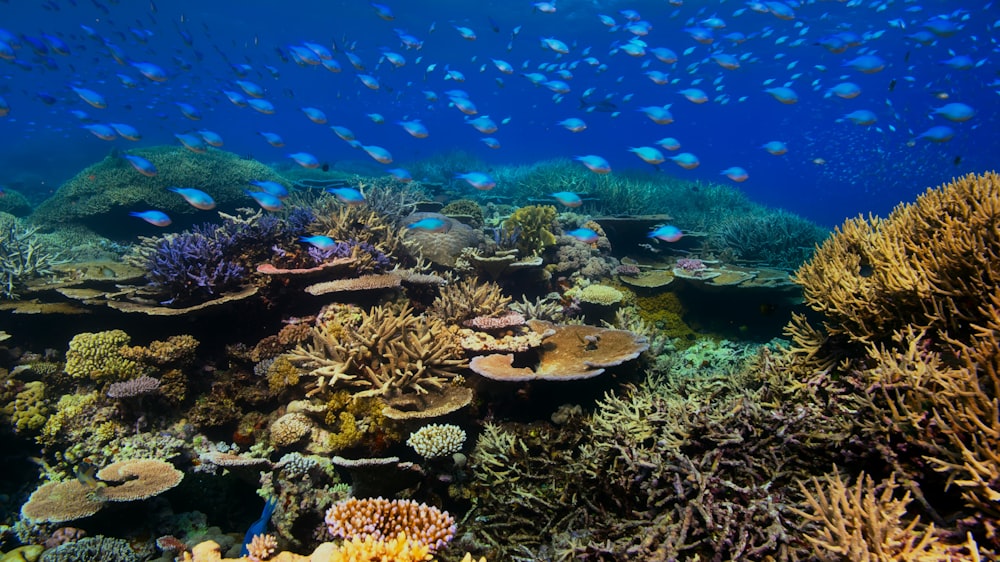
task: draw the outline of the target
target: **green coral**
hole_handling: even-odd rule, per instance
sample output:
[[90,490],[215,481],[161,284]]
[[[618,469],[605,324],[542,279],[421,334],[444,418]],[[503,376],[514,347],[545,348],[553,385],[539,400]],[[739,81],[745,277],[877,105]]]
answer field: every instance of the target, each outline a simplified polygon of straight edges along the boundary
[[468,222],[469,226],[478,229],[483,227],[485,219],[483,210],[479,204],[472,200],[468,199],[460,199],[450,203],[442,208],[440,213],[448,216],[469,217]]
[[0,212],[9,214],[20,217],[30,214],[31,210],[31,205],[27,198],[18,191],[5,187],[3,192],[0,197]]
[[538,255],[542,253],[546,247],[556,244],[556,238],[552,231],[555,227],[556,215],[556,210],[554,206],[546,205],[530,205],[518,209],[504,222],[504,227],[508,232],[518,232],[516,245],[522,256]]
[[65,429],[82,421],[86,412],[97,404],[99,396],[98,391],[85,394],[70,394],[62,396],[56,405],[55,411],[45,422],[37,439],[40,444],[47,445],[55,444]]
[[87,332],[75,335],[70,342],[66,357],[65,372],[75,378],[84,378],[99,382],[110,382],[126,380],[143,375],[143,369],[138,363],[124,357],[121,352],[121,348],[129,343],[130,338],[123,330],[115,330],[92,333]]
[[[101,234],[120,227],[121,221],[116,219],[130,211],[151,208],[160,209],[175,217],[186,214],[193,215],[199,212],[174,193],[165,189],[173,185],[199,189],[211,195],[220,207],[231,208],[246,204],[247,198],[243,191],[251,179],[276,181],[287,186],[288,182],[262,163],[241,158],[235,154],[213,149],[199,155],[181,147],[161,146],[133,150],[129,153],[149,159],[159,171],[152,177],[143,176],[119,155],[110,155],[102,161],[88,167],[62,185],[52,197],[42,203],[32,215],[33,221],[49,225],[72,223],[83,223]],[[113,215],[116,220],[110,221],[104,219]]]

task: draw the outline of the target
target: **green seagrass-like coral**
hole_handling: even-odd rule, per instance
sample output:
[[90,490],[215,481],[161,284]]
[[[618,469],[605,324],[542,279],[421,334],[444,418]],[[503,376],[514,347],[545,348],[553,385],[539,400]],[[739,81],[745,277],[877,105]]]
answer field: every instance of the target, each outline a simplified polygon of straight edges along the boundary
[[556,210],[554,206],[546,205],[532,205],[519,208],[504,222],[504,227],[508,232],[517,233],[516,246],[523,256],[540,255],[545,248],[556,243],[556,238],[552,231],[555,227],[556,221]]
[[122,355],[121,348],[129,343],[130,337],[123,330],[115,330],[92,333],[87,332],[75,335],[70,342],[66,357],[65,372],[73,377],[90,379],[96,382],[110,382],[130,379],[143,375],[143,367]]
[[[110,155],[103,160],[86,168],[61,186],[52,197],[42,203],[31,216],[34,222],[47,225],[81,223],[101,233],[112,228],[121,228],[121,217],[127,216],[128,211],[156,208],[164,211],[176,220],[183,215],[194,215],[199,212],[178,195],[166,189],[172,186],[200,189],[211,195],[220,208],[234,209],[238,206],[252,203],[244,193],[250,180],[270,180],[289,184],[261,162],[241,158],[233,153],[212,149],[205,153],[197,154],[180,147],[159,146],[148,148],[130,150],[129,154],[140,156],[152,162],[157,167],[157,174],[152,177],[143,176],[119,155]],[[105,220],[113,216],[115,220]]]

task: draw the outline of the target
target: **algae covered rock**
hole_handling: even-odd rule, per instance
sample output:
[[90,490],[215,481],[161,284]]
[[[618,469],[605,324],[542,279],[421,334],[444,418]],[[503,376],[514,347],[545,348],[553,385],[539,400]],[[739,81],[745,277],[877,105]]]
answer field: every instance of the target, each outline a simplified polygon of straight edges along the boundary
[[245,159],[228,152],[212,149],[200,155],[180,147],[160,146],[129,151],[129,154],[145,157],[156,166],[157,174],[150,177],[139,173],[120,153],[112,154],[101,161],[88,167],[62,185],[53,196],[42,203],[30,217],[35,223],[46,226],[81,224],[107,237],[129,237],[153,228],[140,220],[129,216],[128,212],[156,209],[166,212],[177,226],[215,219],[215,213],[204,213],[191,206],[178,194],[168,191],[169,187],[196,188],[209,194],[215,201],[219,210],[233,211],[237,207],[255,204],[244,192],[251,180],[269,180],[288,185],[278,174],[260,162]]

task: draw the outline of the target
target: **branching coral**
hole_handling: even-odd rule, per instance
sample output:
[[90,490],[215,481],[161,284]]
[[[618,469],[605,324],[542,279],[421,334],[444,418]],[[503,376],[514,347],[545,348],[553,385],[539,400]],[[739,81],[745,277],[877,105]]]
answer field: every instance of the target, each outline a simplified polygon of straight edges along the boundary
[[777,211],[754,213],[733,217],[719,225],[713,244],[723,251],[728,250],[732,251],[738,259],[768,266],[786,268],[796,268],[811,256],[816,245],[823,240],[827,232],[810,221],[789,212],[778,210]]
[[0,300],[19,298],[18,292],[28,280],[53,274],[52,266],[61,262],[57,253],[50,252],[37,235],[38,227],[23,227],[15,217],[5,214],[0,216]]
[[459,323],[478,317],[499,316],[505,313],[512,299],[508,296],[504,295],[499,285],[493,282],[480,283],[474,278],[467,278],[442,286],[439,295],[434,300],[429,311],[434,316],[446,321]]
[[1000,174],[988,173],[981,176],[967,175],[937,189],[929,189],[912,204],[899,205],[886,219],[850,219],[819,248],[813,258],[796,272],[795,281],[803,286],[807,304],[828,317],[828,331],[833,335],[844,334],[859,342],[887,343],[896,331],[909,327],[927,330],[934,335],[945,334],[954,339],[968,338],[974,325],[982,325],[984,320],[979,305],[993,295],[1000,280],[1000,229],[996,218],[1000,212]]
[[894,476],[877,486],[868,474],[859,475],[854,486],[849,486],[836,471],[822,480],[813,477],[811,488],[800,482],[806,509],[794,509],[807,523],[805,537],[817,559],[823,561],[860,560],[876,561],[969,560],[978,555],[978,548],[970,536],[965,544],[950,544],[947,535],[933,526],[923,527],[917,517],[907,521],[907,507],[911,500],[910,492],[906,492],[899,496],[899,487]]
[[370,395],[392,396],[403,393],[424,393],[441,388],[448,384],[466,364],[461,349],[451,337],[441,337],[448,332],[443,322],[437,318],[415,315],[408,305],[398,310],[388,306],[377,306],[368,311],[363,311],[339,324],[327,322],[313,329],[311,343],[299,346],[288,354],[290,361],[316,378],[319,389],[343,385],[356,388],[359,396]]

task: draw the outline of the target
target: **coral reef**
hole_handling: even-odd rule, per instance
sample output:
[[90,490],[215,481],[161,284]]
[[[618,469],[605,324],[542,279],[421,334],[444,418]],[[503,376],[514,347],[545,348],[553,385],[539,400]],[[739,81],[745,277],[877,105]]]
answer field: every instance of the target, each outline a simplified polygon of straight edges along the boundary
[[411,434],[406,443],[416,451],[422,458],[429,459],[453,454],[461,450],[466,439],[466,432],[458,426],[451,424],[427,424]]
[[721,224],[715,234],[715,239],[710,243],[721,252],[731,251],[737,260],[780,268],[794,269],[810,258],[816,246],[828,235],[827,231],[811,222],[792,213],[780,210],[748,214],[730,218]]

